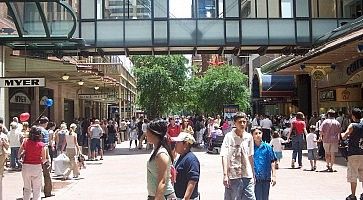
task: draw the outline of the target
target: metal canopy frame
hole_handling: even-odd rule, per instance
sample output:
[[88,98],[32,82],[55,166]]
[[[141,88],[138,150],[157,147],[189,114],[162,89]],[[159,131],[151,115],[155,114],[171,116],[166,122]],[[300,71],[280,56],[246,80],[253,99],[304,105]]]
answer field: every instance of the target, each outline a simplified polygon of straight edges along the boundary
[[[51,44],[54,43],[54,47],[58,47],[60,42],[67,42],[67,45],[72,48],[80,46],[84,46],[84,40],[74,40],[68,41],[72,37],[76,30],[77,23],[77,19],[76,14],[70,5],[66,1],[56,0],[0,0],[0,4],[2,1],[7,7],[9,11],[8,15],[9,14],[12,18],[16,28],[19,37],[0,37],[0,44],[6,45],[12,47],[18,46],[18,47],[22,46],[26,48],[28,43],[32,43],[33,46],[41,46],[45,43]],[[66,10],[67,14],[71,15],[72,26],[69,32],[65,32],[64,35],[51,35],[51,33],[49,25],[41,4],[42,2],[51,3],[55,3],[59,5]],[[24,28],[19,15],[16,10],[15,3],[34,3],[38,13],[46,35],[36,35],[26,36]]]

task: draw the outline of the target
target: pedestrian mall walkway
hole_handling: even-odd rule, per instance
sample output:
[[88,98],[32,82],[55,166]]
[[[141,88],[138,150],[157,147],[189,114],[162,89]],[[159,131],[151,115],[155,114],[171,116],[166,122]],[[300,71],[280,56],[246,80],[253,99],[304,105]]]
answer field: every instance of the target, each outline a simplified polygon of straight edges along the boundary
[[[129,141],[119,144],[115,150],[111,152],[106,152],[104,160],[100,161],[86,161],[87,169],[81,170],[81,178],[77,180],[70,180],[64,181],[53,179],[55,197],[47,198],[47,200],[78,200],[80,199],[85,200],[143,200],[147,198],[146,181],[146,162],[149,157],[150,151],[142,150],[129,150]],[[291,151],[287,150],[283,152],[283,157],[280,168],[277,172],[277,186],[271,187],[270,200],[340,200],[345,198],[350,192],[350,187],[346,181],[346,163],[340,156],[337,161],[342,164],[334,167],[338,172],[329,173],[306,171],[304,169],[311,169],[307,157],[307,150],[304,151],[303,164],[303,169],[290,169],[290,165]],[[199,185],[202,200],[219,200],[223,199],[224,190],[222,182],[222,176],[221,159],[219,155],[208,154],[201,150],[194,150],[201,163],[201,179]],[[22,181],[21,172],[6,171],[3,181],[4,196],[4,200],[14,200],[22,197]],[[317,165],[319,170],[325,170],[325,162],[319,161]],[[357,193],[357,197],[362,191],[359,183]]]

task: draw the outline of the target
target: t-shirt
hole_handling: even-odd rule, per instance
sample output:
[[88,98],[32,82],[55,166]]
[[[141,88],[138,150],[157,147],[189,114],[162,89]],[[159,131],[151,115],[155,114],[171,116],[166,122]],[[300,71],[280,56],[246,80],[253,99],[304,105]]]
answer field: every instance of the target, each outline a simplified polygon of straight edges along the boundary
[[262,120],[261,119],[260,124],[263,129],[269,129],[273,127],[272,121],[268,118],[266,118]]
[[58,140],[57,149],[61,151],[65,150],[61,148],[63,147],[61,146],[65,145],[66,141],[66,140],[65,136],[67,135],[69,131],[67,129],[64,129],[60,130],[57,132],[58,136]]
[[20,139],[23,137],[22,132],[21,132],[17,129],[13,129],[9,132],[8,133],[9,146],[12,147],[19,147],[21,146]]
[[[8,141],[8,138],[6,134],[2,132],[0,132],[0,140],[3,139],[4,141]],[[0,155],[5,154],[3,153],[8,153],[8,150],[4,150],[7,152],[3,152],[4,148],[1,146],[4,144],[1,144],[0,147]]]
[[142,129],[143,133],[146,133],[148,124],[147,123],[143,123],[142,125]]
[[48,130],[47,130],[43,127],[39,127],[41,130],[42,138],[42,142],[46,145],[48,145],[49,141],[49,134]]
[[178,125],[173,125],[175,126],[169,125],[168,124],[167,134],[171,137],[177,137],[179,135],[180,131],[180,126]]
[[278,152],[282,152],[282,143],[283,143],[286,141],[281,138],[274,138],[270,141],[270,145],[273,147],[273,151]]
[[320,134],[322,134],[322,137],[323,143],[338,143],[339,141],[339,135],[341,132],[341,128],[340,124],[337,120],[333,119],[325,119],[321,125],[320,128]]
[[124,131],[127,129],[127,123],[125,121],[121,121],[120,124],[120,128],[123,132]]
[[350,134],[348,142],[348,156],[355,155],[363,155],[363,123],[361,122],[359,123],[352,123],[353,132]]
[[[158,180],[157,182],[158,176],[158,171],[156,163],[155,158],[152,160],[147,162],[147,185],[148,195],[151,196],[155,196],[156,190],[158,186]],[[166,188],[164,194],[164,195],[168,195],[174,192],[174,189],[172,184],[171,181],[170,175],[171,159],[169,159],[169,162],[167,168],[167,172],[166,183]],[[161,146],[156,155],[156,156],[162,153],[164,153],[167,155],[169,155],[166,149],[162,147]],[[152,151],[150,155],[154,154],[153,153],[153,151]]]
[[34,164],[32,165],[42,164],[42,157],[41,159],[42,153],[42,149],[43,149],[45,145],[43,142],[39,141],[33,141],[29,139],[27,140],[26,140],[23,146],[25,152],[24,159],[23,163],[26,164]]
[[190,180],[195,181],[197,182],[193,191],[191,198],[195,198],[198,197],[198,185],[200,174],[200,165],[199,161],[195,155],[191,152],[190,151],[184,155],[179,157],[175,165],[175,167],[177,171],[176,182],[174,185],[175,192],[177,197],[179,198],[183,198],[185,194],[187,187],[187,185]]
[[102,137],[103,131],[103,130],[100,125],[92,125],[92,127],[90,129],[91,135],[91,139],[100,139],[101,135]]
[[293,127],[296,131],[296,134],[299,135],[300,135],[304,133],[305,126],[306,128],[305,121],[301,120],[294,120],[292,123],[292,129]]
[[254,152],[255,150],[254,157],[254,164],[255,174],[256,180],[271,180],[271,163],[277,160],[272,148],[269,144],[263,142],[259,145],[261,146],[254,145]]
[[76,139],[74,138],[78,136],[77,135],[76,133],[69,133],[65,135],[66,145],[67,143],[67,149],[74,148],[76,147],[76,144],[74,140]]
[[235,132],[235,128],[233,130],[225,135],[221,148],[220,155],[227,158],[227,165],[228,169],[227,170],[229,179],[248,178],[253,178],[253,173],[251,164],[249,161],[249,156],[253,156],[254,152],[254,144],[252,136],[250,133],[246,132],[243,133],[242,137],[238,136]]
[[314,149],[318,148],[317,145],[317,135],[314,133],[309,133],[306,135],[307,149]]

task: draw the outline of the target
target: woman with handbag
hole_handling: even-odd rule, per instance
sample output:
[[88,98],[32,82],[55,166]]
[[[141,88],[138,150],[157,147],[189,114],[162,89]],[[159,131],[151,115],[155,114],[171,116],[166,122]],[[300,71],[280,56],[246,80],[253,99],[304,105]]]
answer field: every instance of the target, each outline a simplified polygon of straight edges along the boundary
[[46,146],[41,140],[42,136],[40,128],[33,126],[30,131],[29,135],[29,139],[25,139],[20,148],[18,155],[19,158],[23,157],[22,175],[24,184],[23,191],[23,200],[31,200],[31,195],[33,192],[33,200],[41,200],[42,174],[42,164],[46,164],[48,162],[46,154]]
[[63,180],[65,180],[69,179],[69,176],[72,171],[73,171],[73,178],[78,178],[79,174],[79,169],[77,161],[78,161],[78,156],[80,152],[77,140],[77,136],[76,131],[77,125],[73,123],[70,126],[70,131],[66,134],[65,138],[66,142],[66,154],[67,156],[70,160],[70,165],[65,172],[63,178]]
[[306,125],[304,119],[304,115],[301,111],[296,114],[296,120],[292,121],[291,124],[291,129],[287,137],[288,142],[289,141],[291,137],[293,152],[292,157],[291,168],[295,168],[295,163],[297,157],[298,159],[298,164],[300,169],[302,166],[302,153],[304,137],[304,134],[307,134]]

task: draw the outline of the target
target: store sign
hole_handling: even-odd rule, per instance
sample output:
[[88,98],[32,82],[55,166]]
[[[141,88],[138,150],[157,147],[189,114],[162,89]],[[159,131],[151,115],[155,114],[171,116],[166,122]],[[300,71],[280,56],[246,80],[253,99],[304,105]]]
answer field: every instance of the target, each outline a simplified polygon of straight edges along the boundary
[[106,94],[80,94],[78,95],[79,99],[88,100],[98,100],[107,99],[108,97],[108,95]]
[[344,102],[348,102],[361,101],[361,89],[360,87],[357,87],[353,88],[337,88],[336,91],[337,100],[336,101]]
[[21,92],[19,92],[15,94],[11,97],[10,102],[10,103],[23,104],[31,104],[31,102],[28,96],[25,94]]
[[320,91],[319,96],[320,101],[336,101],[336,91],[334,90],[323,90],[325,91]]
[[352,75],[357,71],[362,68],[363,68],[363,59],[358,59],[360,60],[357,60],[348,66],[346,72],[348,76]]
[[6,88],[19,87],[44,87],[45,85],[45,78],[11,78],[3,77],[1,78],[0,79],[0,87]]

